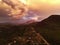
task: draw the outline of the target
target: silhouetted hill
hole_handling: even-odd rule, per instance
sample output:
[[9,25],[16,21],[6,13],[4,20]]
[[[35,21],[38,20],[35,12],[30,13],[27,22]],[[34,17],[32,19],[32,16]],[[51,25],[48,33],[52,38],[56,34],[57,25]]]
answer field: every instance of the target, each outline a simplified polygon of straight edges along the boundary
[[49,42],[53,45],[60,45],[60,15],[53,15],[44,20],[40,22],[33,24],[33,25],[37,32],[41,33],[46,39],[47,41],[48,39],[48,43]]
[[[60,45],[60,15],[53,15],[44,20],[40,22],[32,23],[28,25],[15,25],[7,23],[2,24],[1,22],[0,27],[0,45],[4,45],[5,43],[9,43],[9,39],[10,41],[13,40],[15,39],[12,39],[12,38],[20,36],[24,37],[23,36],[23,35],[25,32],[28,33],[26,31],[28,27],[30,30],[30,27],[33,27],[36,31],[37,32],[41,34],[50,44],[51,42],[51,45]],[[10,40],[10,39],[11,39],[12,40]],[[18,39],[17,38],[17,40],[18,40]]]
[[39,25],[44,26],[52,23],[55,24],[60,24],[60,15],[53,15],[49,17],[48,18],[43,20],[43,21],[36,23],[34,23],[38,25],[41,26]]

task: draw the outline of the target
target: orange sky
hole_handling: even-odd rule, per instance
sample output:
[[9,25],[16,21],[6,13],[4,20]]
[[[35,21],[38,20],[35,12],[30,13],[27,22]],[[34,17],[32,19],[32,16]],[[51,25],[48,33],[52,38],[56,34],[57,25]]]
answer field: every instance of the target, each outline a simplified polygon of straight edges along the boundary
[[53,14],[60,14],[60,0],[27,0],[27,3],[26,4],[31,8],[36,9],[43,13],[44,17],[45,16]]
[[56,14],[60,14],[60,0],[21,0],[21,2],[25,4],[30,8],[40,11],[40,16],[43,20],[44,19],[51,15]]
[[[39,15],[40,19],[44,19],[53,14],[60,14],[60,0],[21,0],[21,2],[28,6],[26,6],[32,9],[38,10],[40,12],[40,15]],[[7,16],[7,15],[3,15],[4,16],[3,18],[6,19],[5,16]],[[0,7],[5,7],[3,5],[1,6]],[[0,16],[2,18],[1,16],[2,16],[1,14]],[[32,18],[32,19],[36,18],[34,17],[34,18]],[[8,9],[9,7],[7,7]],[[27,20],[28,18],[26,18]],[[14,1],[14,0],[13,0]],[[20,1],[20,0],[19,1]],[[4,8],[3,9],[4,9]],[[8,19],[8,18],[7,18]],[[29,18],[30,19],[30,18]],[[37,19],[37,18],[36,19]]]
[[60,0],[20,0],[28,6],[28,7],[39,10],[40,11],[46,12],[49,13],[54,13],[52,12],[56,13],[60,13],[59,9],[60,11]]

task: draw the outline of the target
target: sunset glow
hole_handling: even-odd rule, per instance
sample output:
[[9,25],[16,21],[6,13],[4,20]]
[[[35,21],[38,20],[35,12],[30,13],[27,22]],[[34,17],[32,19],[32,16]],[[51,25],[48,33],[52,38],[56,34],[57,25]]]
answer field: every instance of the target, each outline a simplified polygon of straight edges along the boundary
[[56,4],[60,3],[60,0],[52,0],[54,1],[51,0],[51,3],[55,3]]
[[38,7],[36,6],[40,7],[38,6],[42,4],[46,4],[55,5],[60,4],[60,0],[37,0],[39,1],[35,0],[20,0],[21,2],[29,6],[30,7]]
[[[44,19],[50,16],[50,15],[52,15],[52,14],[60,14],[60,0],[39,0],[37,1],[37,0],[0,0],[0,8],[3,8],[4,11],[7,12],[8,14],[5,13],[5,14],[2,16],[5,17],[6,15],[9,16],[9,19],[11,19],[11,20],[13,19],[13,20],[18,20],[19,19],[19,20],[25,20],[26,21],[26,20],[30,20],[31,18],[32,20],[39,20],[39,21]],[[23,19],[23,17],[26,17],[26,20],[25,19]],[[28,12],[31,12],[31,13],[28,13]],[[38,13],[36,14],[36,13]],[[3,11],[2,11],[3,12]],[[36,16],[35,16],[36,15]],[[37,16],[38,16],[38,17]],[[8,19],[8,18],[7,18]],[[22,18],[22,19],[21,19]]]
[[23,4],[27,4],[27,0],[18,0],[21,1]]
[[1,1],[2,0],[0,0],[0,1]]

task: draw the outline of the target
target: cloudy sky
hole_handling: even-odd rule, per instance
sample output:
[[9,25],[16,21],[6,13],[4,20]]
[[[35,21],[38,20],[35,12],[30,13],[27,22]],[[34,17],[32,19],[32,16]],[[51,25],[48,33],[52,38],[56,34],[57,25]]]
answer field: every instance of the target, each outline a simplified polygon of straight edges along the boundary
[[[21,7],[19,4],[22,4],[18,2],[18,4],[19,5],[15,7],[17,7],[15,11],[13,8],[9,8],[11,7],[11,5],[7,6],[9,5],[5,5],[8,4],[8,3],[5,4],[5,1],[3,5],[2,3],[1,5],[1,1],[0,3],[1,7],[0,5],[0,23],[8,22],[21,23],[31,20],[40,21],[50,16],[51,15],[56,14],[60,15],[60,0],[37,0],[39,1],[35,0],[25,0],[27,1],[23,0],[21,2],[25,4],[25,5],[21,6],[24,7],[26,4],[28,6],[26,7],[28,11],[24,12],[24,15],[20,16],[15,14],[19,14],[19,12],[18,8],[19,10],[18,6],[20,6]],[[16,0],[11,1],[13,2],[14,5]],[[11,12],[11,11],[8,10],[12,9],[12,12],[12,13]],[[9,13],[10,13],[11,13],[10,15]],[[17,2],[16,1],[16,3],[17,3]],[[12,15],[12,16],[11,17],[11,15]],[[16,19],[17,18],[19,19]]]

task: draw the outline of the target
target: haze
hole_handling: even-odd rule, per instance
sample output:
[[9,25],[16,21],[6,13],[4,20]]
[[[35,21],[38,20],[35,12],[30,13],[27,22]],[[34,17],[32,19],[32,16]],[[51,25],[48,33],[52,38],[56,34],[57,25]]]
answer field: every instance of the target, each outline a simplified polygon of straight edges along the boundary
[[[16,22],[16,21],[20,23],[21,22],[22,24],[23,20],[25,22],[31,20],[41,21],[42,20],[50,16],[51,15],[55,14],[60,15],[60,0],[37,0],[39,1],[35,0],[21,0],[21,2],[25,4],[29,10],[28,12],[33,12],[29,14],[30,13],[26,13],[28,14],[20,19],[19,17],[19,20],[10,20],[11,21]],[[9,22],[9,16],[5,15],[2,16],[0,12],[0,20],[1,18],[0,23],[2,19],[2,23],[3,22],[6,20]],[[0,9],[0,11],[1,11],[1,10]],[[8,18],[6,18],[6,17],[7,17]]]

